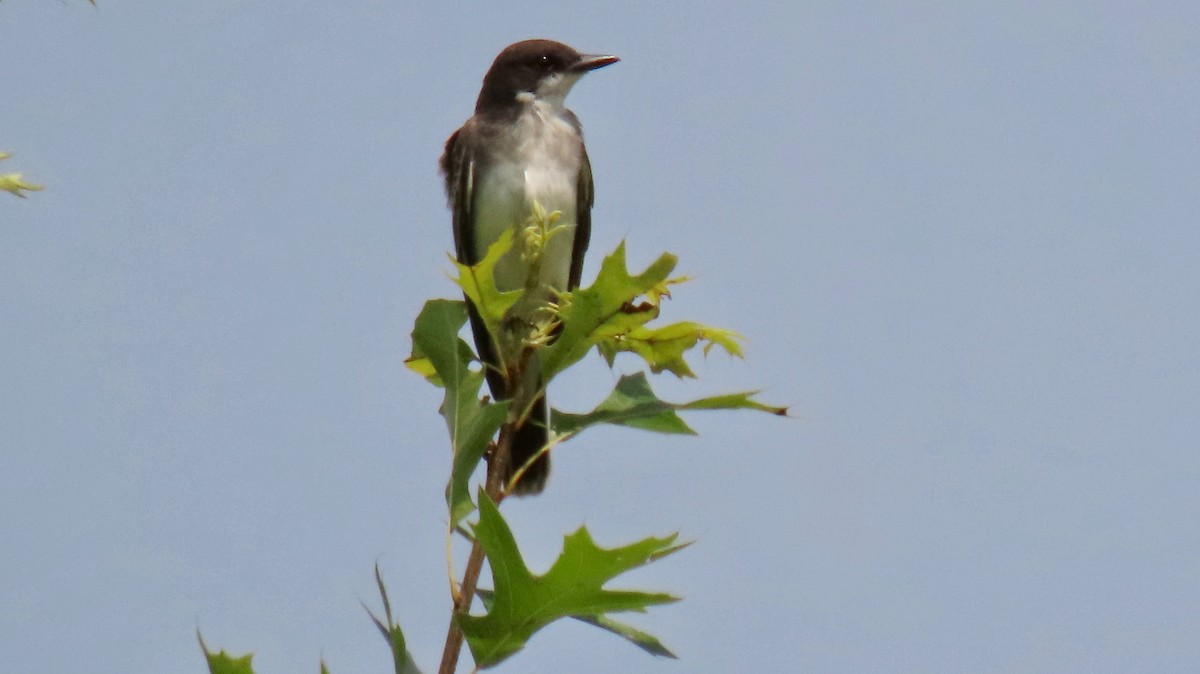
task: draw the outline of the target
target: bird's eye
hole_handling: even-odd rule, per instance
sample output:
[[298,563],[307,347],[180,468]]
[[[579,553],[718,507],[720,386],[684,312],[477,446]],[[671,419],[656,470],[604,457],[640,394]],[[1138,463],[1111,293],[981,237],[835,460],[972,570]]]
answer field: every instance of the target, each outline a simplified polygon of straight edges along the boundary
[[545,71],[549,71],[553,69],[555,64],[554,58],[548,54],[542,54],[537,57],[536,65],[539,70]]

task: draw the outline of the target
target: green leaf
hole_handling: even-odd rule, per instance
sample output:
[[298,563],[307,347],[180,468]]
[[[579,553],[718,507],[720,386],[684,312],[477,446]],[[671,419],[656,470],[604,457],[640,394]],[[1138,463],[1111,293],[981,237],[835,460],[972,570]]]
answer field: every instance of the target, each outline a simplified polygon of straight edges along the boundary
[[484,379],[483,371],[469,368],[473,355],[470,348],[457,336],[468,318],[464,302],[449,300],[431,300],[426,304],[416,320],[412,336],[415,356],[426,361],[446,389],[441,412],[446,420],[452,443],[453,455],[452,473],[446,492],[452,527],[473,510],[468,483],[490,441],[503,423],[508,407],[508,402],[481,403],[479,396]]
[[782,416],[787,416],[787,408],[763,404],[753,399],[757,392],[745,392],[708,397],[684,403],[672,403],[660,400],[653,392],[644,373],[636,373],[621,378],[608,398],[592,411],[585,414],[573,414],[552,410],[552,427],[557,435],[575,435],[590,426],[604,423],[631,427],[668,434],[695,434],[675,412],[686,410],[715,409],[748,409],[762,411]]
[[[414,372],[424,377],[433,385],[439,387],[444,387],[444,383],[429,358],[425,356],[415,341],[411,355],[404,361],[406,366]],[[476,360],[475,354],[469,345],[463,339],[457,339],[457,346],[459,353],[457,357],[461,362],[469,363]]]
[[[674,255],[665,252],[641,274],[634,276],[628,272],[624,241],[614,252],[603,260],[597,279],[592,285],[563,295],[559,312],[562,329],[553,343],[543,350],[541,356],[543,371],[548,379],[578,361],[604,336],[624,332],[657,316],[657,300],[665,291],[667,280],[677,261]],[[654,300],[643,307],[633,307],[634,300],[645,295]]]
[[[394,670],[396,674],[421,674],[406,647],[406,640],[400,627],[393,619],[389,598],[378,565],[375,565],[375,577],[384,608],[384,620],[379,619],[364,603],[364,608],[387,642],[393,655]],[[323,661],[321,671],[325,674]]]
[[657,328],[649,328],[642,325],[632,327],[627,331],[609,335],[598,343],[598,349],[612,367],[616,353],[623,351],[631,352],[641,357],[649,366],[654,373],[669,371],[682,378],[695,376],[683,357],[685,353],[702,341],[706,343],[703,350],[706,356],[714,346],[719,346],[732,356],[742,357],[742,351],[738,340],[741,336],[732,331],[708,326],[693,322],[680,322]]
[[21,173],[10,173],[8,174],[0,174],[0,191],[5,191],[21,198],[26,198],[24,192],[33,191],[40,191],[44,189],[44,186],[26,182]]
[[443,384],[434,367],[432,362],[423,353],[418,344],[414,341],[410,356],[404,362],[406,367],[425,378],[435,386],[442,387]]
[[[455,387],[469,376],[471,359],[464,354],[458,334],[468,318],[465,305],[462,301],[448,300],[429,300],[416,319],[412,336],[414,349],[410,360],[416,361],[423,360],[429,364],[421,369],[432,369],[443,382]],[[471,353],[468,345],[465,353]]]
[[[617,621],[605,616],[572,615],[571,618],[603,629],[623,638],[652,655],[677,659],[676,655],[668,649],[657,637],[626,624]],[[494,600],[494,592],[483,589],[477,589],[476,594],[482,599],[485,609],[490,610]]]
[[607,617],[585,616],[571,616],[581,621],[593,625],[622,637],[648,653],[656,656],[677,659],[676,655],[667,648],[657,637],[626,624],[611,619]]
[[480,518],[475,533],[487,556],[495,586],[490,608],[484,616],[457,614],[456,621],[466,638],[478,668],[491,667],[520,650],[536,631],[560,618],[581,616],[598,618],[616,611],[645,611],[649,606],[675,602],[678,598],[667,594],[603,589],[603,585],[616,576],[672,553],[684,546],[675,544],[676,535],[660,538],[651,537],[626,546],[609,549],[597,547],[585,526],[565,537],[562,553],[546,574],[539,576],[532,574],[525,564],[510,530],[493,503],[482,489],[478,495]]
[[215,654],[210,652],[199,631],[197,631],[197,637],[208,664],[210,674],[253,674],[251,663],[253,654],[248,654],[235,658],[229,655],[223,650]]
[[[21,173],[9,173],[7,174],[0,174],[0,191],[5,191],[21,198],[25,198],[24,192],[31,191],[40,191],[44,189],[44,186],[26,182]],[[12,156],[12,154],[0,151],[0,162]]]
[[496,242],[490,245],[484,258],[474,265],[466,265],[452,259],[459,275],[455,281],[463,289],[464,293],[475,306],[491,335],[500,335],[500,325],[505,315],[523,294],[522,290],[500,291],[497,286],[494,275],[495,267],[500,261],[513,247],[515,234],[512,227],[504,231]]
[[626,426],[668,434],[696,434],[676,413],[676,406],[658,399],[649,386],[645,373],[622,376],[607,399],[587,414],[573,414],[552,410],[552,427],[556,434],[577,434],[587,427],[603,423]]

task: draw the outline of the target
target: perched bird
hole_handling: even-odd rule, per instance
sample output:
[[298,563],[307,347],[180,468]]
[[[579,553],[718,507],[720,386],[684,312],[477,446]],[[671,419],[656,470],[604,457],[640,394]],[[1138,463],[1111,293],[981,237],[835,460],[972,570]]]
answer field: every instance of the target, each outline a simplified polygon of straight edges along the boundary
[[[473,116],[447,140],[440,162],[453,219],[453,228],[457,259],[463,264],[476,264],[504,231],[522,226],[531,214],[535,200],[548,212],[559,211],[562,230],[550,239],[542,253],[538,292],[551,301],[557,291],[577,288],[591,229],[591,210],[594,195],[591,169],[578,119],[563,103],[574,84],[587,72],[619,61],[614,55],[583,55],[565,44],[541,39],[514,43],[500,52],[485,76]],[[533,400],[529,419],[514,432],[507,479],[548,442],[548,409],[544,395]],[[474,307],[467,303],[478,354],[484,363],[489,386],[495,399],[511,399],[494,341]],[[500,291],[523,288],[530,271],[529,261],[521,257],[519,244],[496,265],[495,278]],[[533,495],[543,490],[549,471],[549,455],[543,455],[526,471],[512,493]],[[526,374],[539,389],[542,384],[534,362]],[[532,326],[535,317],[523,317]]]

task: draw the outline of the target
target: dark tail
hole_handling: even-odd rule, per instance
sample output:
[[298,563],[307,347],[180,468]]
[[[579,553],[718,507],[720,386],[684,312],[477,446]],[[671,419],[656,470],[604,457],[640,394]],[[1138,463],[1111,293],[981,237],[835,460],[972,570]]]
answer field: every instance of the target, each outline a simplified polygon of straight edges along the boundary
[[[513,438],[508,468],[504,477],[506,484],[520,467],[547,444],[549,420],[547,403],[544,394],[534,402],[528,419],[525,424],[517,428]],[[485,365],[485,375],[494,397],[499,401],[508,398],[504,376],[495,368],[498,359],[484,323],[469,298],[467,302],[468,312],[480,359]],[[549,474],[550,462],[548,453],[543,455],[526,470],[519,483],[514,486],[512,493],[516,495],[536,495],[544,490]]]
[[[521,426],[517,428],[513,436],[510,458],[505,481],[510,480],[517,471],[548,442],[548,410],[545,396],[541,396],[534,403],[528,420]],[[540,493],[545,487],[550,472],[550,459],[548,452],[532,463],[511,492],[516,495],[532,495]]]

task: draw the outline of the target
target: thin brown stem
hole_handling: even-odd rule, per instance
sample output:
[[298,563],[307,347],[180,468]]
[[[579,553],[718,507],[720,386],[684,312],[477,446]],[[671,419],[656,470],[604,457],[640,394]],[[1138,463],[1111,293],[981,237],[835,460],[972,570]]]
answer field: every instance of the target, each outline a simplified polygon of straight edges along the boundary
[[440,667],[439,674],[454,674],[456,668],[464,637],[453,616],[468,611],[476,589],[476,584],[482,569],[484,556],[482,547],[477,540],[473,545],[459,592],[459,601],[454,605],[445,643]]
[[[481,543],[476,539],[473,544],[459,589],[457,601],[453,605],[441,662],[438,674],[455,674],[464,636],[454,617],[460,614],[468,614],[475,595],[477,583],[483,567],[484,553]],[[511,441],[514,425],[507,422],[502,428],[495,449],[488,463],[486,484],[485,488],[488,495],[497,505],[504,497],[504,476],[511,451]]]

